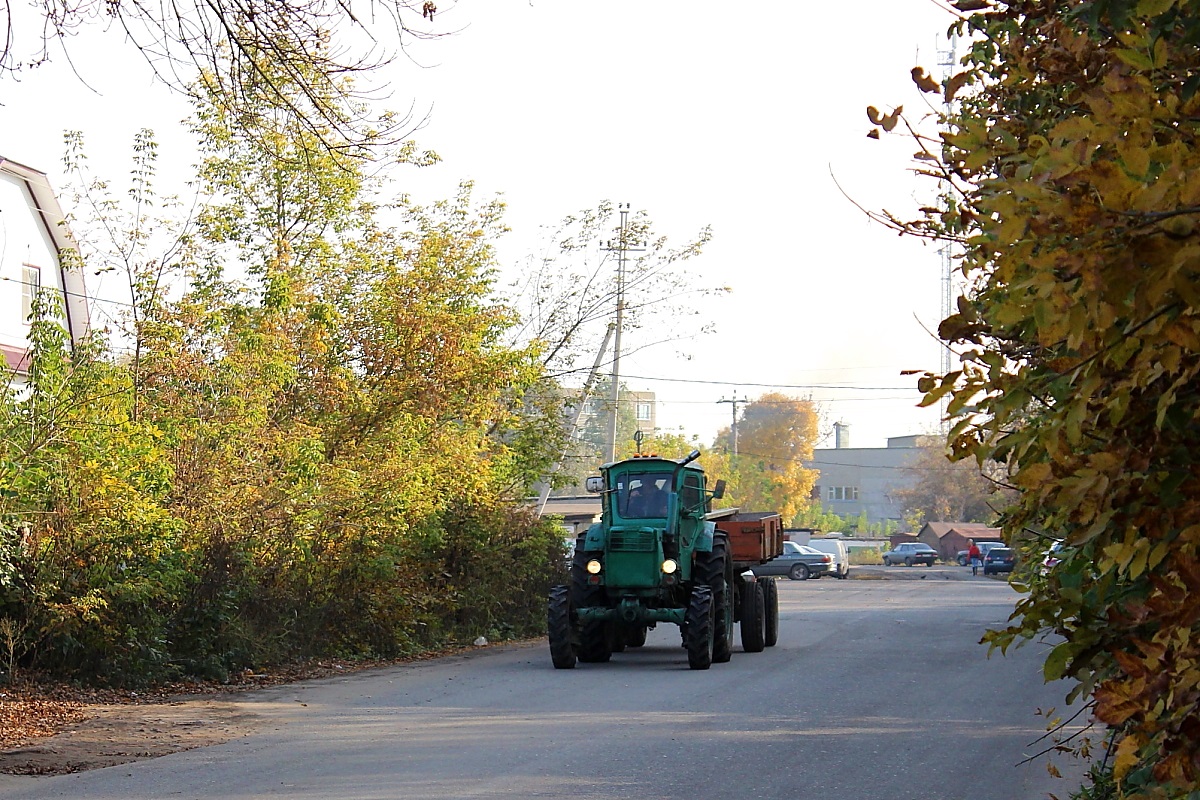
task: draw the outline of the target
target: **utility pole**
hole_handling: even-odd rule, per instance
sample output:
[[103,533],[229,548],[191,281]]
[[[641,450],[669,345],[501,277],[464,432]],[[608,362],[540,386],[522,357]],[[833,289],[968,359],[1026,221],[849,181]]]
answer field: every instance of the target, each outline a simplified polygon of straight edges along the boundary
[[630,203],[620,203],[618,207],[620,215],[619,237],[616,241],[608,240],[601,249],[607,251],[617,253],[616,309],[614,336],[614,348],[612,365],[610,395],[610,415],[606,457],[606,461],[611,462],[616,461],[616,450],[619,407],[621,340],[625,306],[624,297],[625,272],[629,252],[642,252],[645,247],[632,247],[629,241],[628,220]]
[[738,454],[738,405],[740,401],[736,396],[735,391],[732,400],[723,399],[716,402],[720,403],[732,403],[732,415],[731,436],[732,448],[731,455],[736,458]]

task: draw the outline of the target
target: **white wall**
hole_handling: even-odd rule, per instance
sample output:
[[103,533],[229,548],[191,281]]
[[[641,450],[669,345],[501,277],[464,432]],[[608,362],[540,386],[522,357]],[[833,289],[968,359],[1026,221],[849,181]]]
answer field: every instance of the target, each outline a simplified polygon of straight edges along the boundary
[[62,290],[61,277],[55,248],[24,182],[0,166],[0,344],[21,349],[26,349],[29,326],[22,313],[22,301],[24,285],[24,266],[29,265],[39,267],[42,287]]

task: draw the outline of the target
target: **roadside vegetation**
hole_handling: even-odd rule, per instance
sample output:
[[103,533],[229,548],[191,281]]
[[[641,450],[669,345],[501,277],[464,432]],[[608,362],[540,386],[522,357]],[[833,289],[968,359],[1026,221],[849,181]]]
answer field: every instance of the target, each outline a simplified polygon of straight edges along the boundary
[[1064,541],[1059,565],[1015,578],[1022,595],[1009,627],[989,633],[985,641],[1000,650],[1048,637],[1055,645],[1044,660],[1045,679],[1070,678],[1089,715],[1104,726],[1105,747],[1096,749],[1094,737],[1068,736],[1057,746],[1095,759],[1091,779],[1078,798],[1194,798],[1200,781],[1200,477],[1197,465],[1200,407],[1200,147],[1200,3],[1183,0],[1088,0],[1068,4],[961,0],[963,19],[954,26],[969,49],[959,72],[939,83],[919,68],[912,71],[916,85],[953,109],[940,114],[935,135],[897,109],[867,112],[879,132],[908,130],[917,139],[918,170],[940,182],[942,199],[915,222],[880,216],[903,231],[958,243],[966,291],[939,334],[957,352],[961,368],[920,381],[929,405],[947,398],[952,458],[1005,465],[1018,496],[1001,517],[1005,535],[1029,564],[1038,564],[1053,541]]
[[[188,675],[219,678],[235,670],[315,656],[391,657],[470,640],[535,635],[544,626],[544,596],[561,568],[561,538],[555,525],[536,519],[521,502],[561,449],[560,407],[551,402],[537,341],[518,345],[505,340],[516,316],[491,292],[501,206],[475,200],[466,184],[457,196],[424,208],[389,199],[366,175],[381,157],[416,166],[434,158],[410,144],[368,154],[347,141],[336,156],[326,146],[336,130],[316,135],[287,114],[232,117],[216,86],[203,87],[192,124],[204,151],[198,179],[207,189],[194,211],[155,194],[155,143],[148,133],[137,141],[132,184],[125,195],[89,173],[79,138],[69,137],[68,165],[76,179],[73,222],[87,270],[124,276],[130,297],[105,319],[112,332],[69,347],[54,296],[39,297],[33,325],[30,385],[0,397],[0,678],[33,669],[91,682],[133,686]],[[286,85],[286,76],[274,74],[273,92]]]

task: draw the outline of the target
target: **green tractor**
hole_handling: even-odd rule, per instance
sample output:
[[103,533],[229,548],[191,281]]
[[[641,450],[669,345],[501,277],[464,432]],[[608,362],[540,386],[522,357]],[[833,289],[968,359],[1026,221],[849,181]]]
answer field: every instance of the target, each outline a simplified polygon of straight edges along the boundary
[[549,642],[553,664],[558,669],[572,669],[578,662],[607,662],[615,652],[644,645],[648,631],[662,621],[679,625],[690,668],[701,670],[730,659],[733,645],[735,606],[743,582],[754,578],[735,574],[728,538],[707,518],[712,498],[722,498],[725,481],[717,481],[711,492],[706,486],[704,471],[690,464],[700,455],[695,450],[679,462],[650,455],[602,465],[602,476],[587,478],[587,490],[602,494],[602,521],[577,538],[567,586],[555,586],[550,593],[548,611]]

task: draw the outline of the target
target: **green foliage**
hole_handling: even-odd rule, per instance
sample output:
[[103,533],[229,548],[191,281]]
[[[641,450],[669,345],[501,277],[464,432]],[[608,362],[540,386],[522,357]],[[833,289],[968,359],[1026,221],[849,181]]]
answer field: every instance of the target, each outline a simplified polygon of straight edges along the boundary
[[[157,265],[137,249],[138,230],[161,229],[137,213],[104,215],[117,207],[98,201],[95,228],[78,219],[77,234],[90,265],[125,269],[133,296],[135,357],[116,357],[99,338],[71,348],[47,297],[38,299],[28,393],[5,397],[0,413],[0,619],[11,619],[21,663],[90,681],[134,685],[188,674],[219,678],[236,669],[314,655],[392,656],[453,642],[532,635],[544,626],[544,597],[561,570],[561,537],[556,525],[533,518],[520,502],[557,452],[559,414],[548,396],[539,351],[506,343],[516,318],[492,296],[493,242],[502,230],[499,203],[475,203],[466,184],[457,196],[425,209],[401,202],[391,209],[396,228],[380,224],[364,177],[310,140],[311,133],[284,118],[263,117],[248,131],[215,98],[196,115],[204,150],[202,175],[212,191],[190,227],[177,227],[171,263]],[[152,206],[144,158],[134,202]],[[185,274],[186,284],[164,293],[155,275]],[[107,233],[129,248],[95,245]],[[271,140],[266,152],[248,139]]]
[[840,515],[834,512],[826,511],[817,502],[798,513],[791,521],[788,527],[809,528],[825,532],[840,532],[859,538],[885,538],[896,532],[900,526],[895,520],[885,520],[878,522],[867,522],[865,511],[854,517]]
[[939,332],[962,355],[962,369],[921,380],[928,405],[948,397],[953,456],[1006,464],[1021,495],[1002,520],[1008,541],[1021,542],[1028,560],[1037,563],[1051,538],[1065,540],[1064,561],[1047,576],[1031,576],[1010,627],[987,636],[996,648],[1049,633],[1062,637],[1045,661],[1046,678],[1071,677],[1116,738],[1111,776],[1120,797],[1191,798],[1200,777],[1200,544],[1200,430],[1194,422],[1200,415],[1200,229],[1199,79],[1196,73],[1200,4],[1191,0],[1097,0],[1067,4],[998,3],[961,25],[973,43],[962,72],[944,86],[947,97],[966,89],[937,141],[920,139],[926,171],[944,180],[946,202],[906,230],[958,240],[965,247],[961,267],[970,288]]

